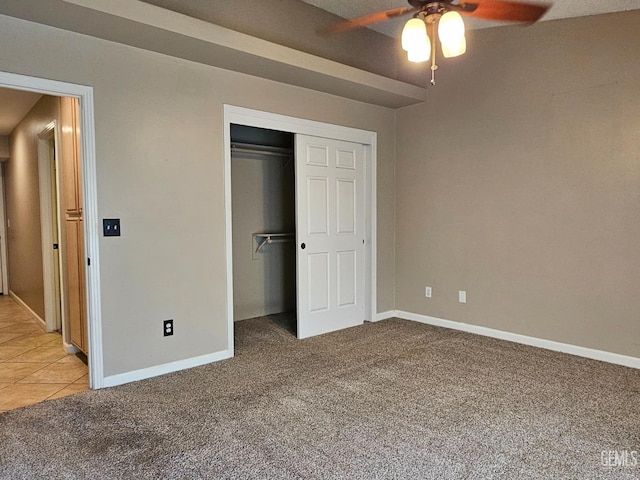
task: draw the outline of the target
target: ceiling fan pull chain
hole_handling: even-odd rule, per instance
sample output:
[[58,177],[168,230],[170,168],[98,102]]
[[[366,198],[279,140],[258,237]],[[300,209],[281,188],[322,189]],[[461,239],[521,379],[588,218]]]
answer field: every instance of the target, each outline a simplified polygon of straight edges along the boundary
[[431,85],[435,86],[436,85],[435,78],[435,71],[436,71],[438,67],[435,63],[435,58],[432,62],[431,71],[431,82],[430,80]]
[[431,79],[430,83],[434,86],[436,85],[435,78],[435,72],[438,68],[436,61],[436,50],[437,42],[436,27],[435,22],[427,24],[431,31],[431,36],[433,40],[431,43],[432,52],[431,57],[432,62],[431,67]]

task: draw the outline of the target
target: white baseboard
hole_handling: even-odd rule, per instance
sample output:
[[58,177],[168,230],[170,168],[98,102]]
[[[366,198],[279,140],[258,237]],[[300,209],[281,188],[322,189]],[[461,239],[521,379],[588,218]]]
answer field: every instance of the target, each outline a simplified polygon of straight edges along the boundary
[[42,328],[46,331],[46,324],[44,319],[43,319],[24,302],[20,297],[16,295],[13,291],[9,290],[9,296],[11,297],[24,309],[37,321],[41,324]]
[[391,311],[381,312],[376,314],[374,320],[371,321],[375,322],[380,321],[392,318],[397,316],[397,314],[395,310],[389,310]]
[[223,351],[187,359],[124,373],[110,376],[104,378],[103,387],[111,387],[154,377],[215,362],[233,357],[233,352],[228,350]]
[[69,354],[75,354],[81,351],[79,350],[75,345],[67,343],[63,341],[63,347],[66,353]]
[[584,347],[508,332],[491,328],[447,320],[434,317],[397,310],[392,316],[404,319],[441,327],[452,329],[513,342],[559,352],[566,353],[578,356],[633,368],[640,369],[640,358],[633,357]]

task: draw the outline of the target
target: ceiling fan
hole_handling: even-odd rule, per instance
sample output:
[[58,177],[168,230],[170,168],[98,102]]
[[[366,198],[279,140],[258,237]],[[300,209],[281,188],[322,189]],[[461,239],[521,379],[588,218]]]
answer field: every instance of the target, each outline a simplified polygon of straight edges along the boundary
[[465,26],[462,15],[479,19],[504,21],[531,24],[540,19],[550,7],[550,3],[529,3],[501,0],[407,0],[411,7],[402,7],[378,12],[348,20],[342,21],[324,28],[321,33],[334,34],[360,28],[412,13],[412,17],[406,24],[402,33],[402,47],[408,54],[408,60],[414,62],[425,62],[431,58],[431,84],[435,86],[436,54],[436,45],[439,39],[443,55],[448,58],[461,55],[466,52]]

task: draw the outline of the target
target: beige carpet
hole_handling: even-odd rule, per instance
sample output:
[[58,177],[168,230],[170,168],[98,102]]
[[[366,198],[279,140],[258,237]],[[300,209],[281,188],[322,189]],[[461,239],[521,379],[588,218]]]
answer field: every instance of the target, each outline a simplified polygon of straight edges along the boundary
[[619,456],[640,450],[640,371],[401,320],[390,320],[301,341],[296,340],[281,318],[242,321],[236,324],[237,352],[235,359],[116,388],[88,392],[0,414],[0,479],[68,478],[207,479],[221,478],[286,479],[326,478],[469,479],[565,478],[570,479],[639,479],[639,465],[611,465],[607,451]]

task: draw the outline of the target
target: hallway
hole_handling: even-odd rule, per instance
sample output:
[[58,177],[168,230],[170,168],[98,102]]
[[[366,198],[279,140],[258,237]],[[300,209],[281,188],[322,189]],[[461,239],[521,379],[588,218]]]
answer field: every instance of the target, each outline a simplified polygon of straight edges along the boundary
[[0,295],[0,413],[17,408],[37,403],[49,399],[59,398],[83,391],[88,390],[88,367],[75,355],[67,355],[63,348],[61,335],[57,333],[46,333],[34,319],[12,298],[6,295]]

